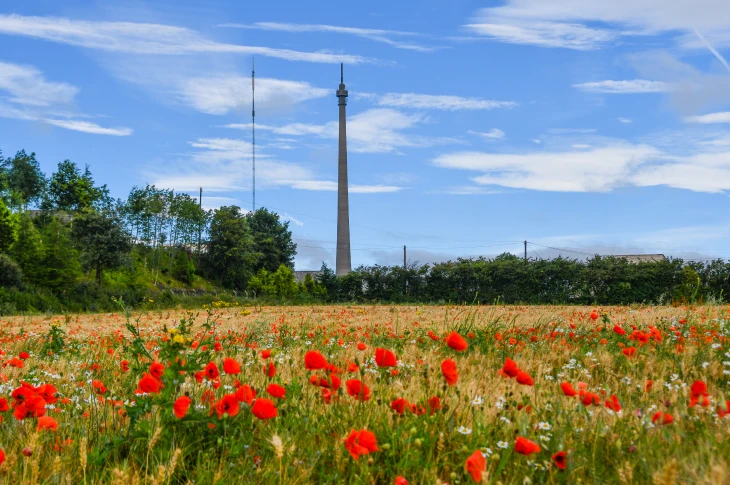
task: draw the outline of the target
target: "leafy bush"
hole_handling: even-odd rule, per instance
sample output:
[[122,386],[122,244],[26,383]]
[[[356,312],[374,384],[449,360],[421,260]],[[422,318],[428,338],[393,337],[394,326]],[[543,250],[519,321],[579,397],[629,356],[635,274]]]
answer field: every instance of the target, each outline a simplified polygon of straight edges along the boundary
[[21,287],[23,283],[23,274],[21,268],[16,262],[6,255],[0,253],[0,287]]

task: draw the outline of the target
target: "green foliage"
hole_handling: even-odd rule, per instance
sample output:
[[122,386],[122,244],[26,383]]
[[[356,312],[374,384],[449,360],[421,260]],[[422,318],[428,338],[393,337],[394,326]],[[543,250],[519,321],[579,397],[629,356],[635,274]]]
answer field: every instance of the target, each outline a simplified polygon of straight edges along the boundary
[[101,277],[104,270],[116,268],[122,265],[131,248],[128,236],[118,221],[110,216],[91,212],[79,216],[74,219],[71,232],[72,238],[81,252],[81,260],[85,267],[94,270],[97,284],[101,286]]
[[16,240],[17,224],[16,219],[14,216],[6,206],[4,202],[0,198],[0,253],[7,252]]
[[173,277],[182,282],[189,285],[192,284],[195,273],[195,267],[193,262],[186,251],[182,249],[178,249],[175,254],[173,266]]
[[83,174],[75,163],[69,160],[58,163],[58,171],[52,174],[48,186],[48,190],[42,207],[48,210],[78,212],[90,210],[95,207],[99,208],[110,205],[109,191],[105,185],[96,188],[88,164]]
[[45,176],[40,169],[39,163],[35,157],[35,153],[27,154],[24,150],[20,150],[14,157],[0,160],[0,171],[4,180],[6,185],[3,197],[5,201],[16,207],[27,207],[28,205],[38,201],[43,195],[46,185],[46,181]]
[[17,287],[21,287],[23,283],[23,274],[19,265],[11,258],[4,254],[0,254],[0,287],[6,288]]
[[73,286],[81,275],[79,257],[73,245],[69,235],[69,230],[58,218],[54,218],[43,230],[43,240],[44,244],[40,267],[40,273],[38,279],[39,283],[56,291],[62,291]]
[[265,269],[261,269],[255,276],[251,278],[248,288],[258,296],[264,295],[276,298],[285,299],[291,299],[297,296],[299,288],[295,280],[293,270],[282,264],[274,273],[270,272]]
[[246,219],[241,213],[239,207],[235,206],[218,208],[213,215],[210,226],[209,239],[207,245],[206,263],[210,275],[226,287],[241,290],[245,289],[254,272],[257,257],[254,251],[255,243]]
[[10,249],[10,255],[19,265],[28,281],[36,283],[42,279],[42,268],[41,261],[43,254],[42,242],[40,234],[38,230],[35,226],[29,214],[26,213],[20,217],[20,223],[17,234],[17,240]]
[[246,218],[254,240],[254,249],[257,254],[257,261],[253,270],[257,272],[263,268],[270,272],[276,272],[280,266],[284,265],[293,269],[293,263],[296,252],[296,245],[292,240],[292,234],[289,228],[289,222],[281,222],[278,214],[271,212],[264,208],[260,208],[256,211],[247,213]]
[[310,274],[306,274],[304,280],[300,286],[300,290],[299,294],[310,299],[318,300],[322,301],[326,301],[327,297],[327,292],[326,287],[322,284],[316,281]]

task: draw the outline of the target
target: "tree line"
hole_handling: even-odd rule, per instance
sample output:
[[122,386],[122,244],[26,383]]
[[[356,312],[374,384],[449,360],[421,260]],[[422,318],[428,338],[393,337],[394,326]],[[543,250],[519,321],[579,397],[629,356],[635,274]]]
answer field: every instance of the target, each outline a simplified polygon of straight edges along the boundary
[[[296,249],[288,223],[265,208],[245,213],[235,205],[206,211],[191,195],[150,185],[132,188],[125,199],[112,199],[106,185],[97,185],[88,166],[83,169],[70,160],[61,161],[48,177],[41,170],[35,155],[21,150],[13,157],[0,159],[0,313],[27,311],[107,311],[113,309],[112,296],[134,305],[194,305],[215,298],[253,298],[267,301],[314,302],[446,303],[611,304],[722,301],[730,291],[730,264],[724,261],[688,262],[679,259],[633,264],[622,258],[596,256],[585,261],[559,258],[551,260],[524,260],[507,252],[495,258],[460,259],[431,265],[389,266],[362,266],[340,278],[324,264],[316,277],[309,275],[300,284],[294,281],[293,263]],[[200,296],[186,300],[179,295]]]
[[88,165],[83,170],[73,161],[63,160],[48,177],[42,172],[35,154],[20,150],[14,157],[4,158],[0,152],[0,312],[47,309],[91,310],[108,308],[112,296],[123,297],[133,304],[145,301],[165,290],[162,296],[194,290],[198,293],[215,293],[226,288],[234,293],[246,291],[252,278],[273,275],[289,284],[293,281],[293,264],[296,248],[287,222],[281,221],[278,215],[265,209],[245,213],[235,205],[207,211],[190,195],[150,185],[132,188],[126,199],[113,199],[106,185],[97,185]]

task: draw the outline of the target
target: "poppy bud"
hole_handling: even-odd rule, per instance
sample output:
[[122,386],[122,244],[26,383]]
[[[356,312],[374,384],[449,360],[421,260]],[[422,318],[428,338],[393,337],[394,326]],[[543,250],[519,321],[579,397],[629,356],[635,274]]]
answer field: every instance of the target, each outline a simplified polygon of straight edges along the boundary
[[30,448],[27,447],[22,450],[22,454],[27,457],[28,457],[32,456],[33,452],[34,451]]

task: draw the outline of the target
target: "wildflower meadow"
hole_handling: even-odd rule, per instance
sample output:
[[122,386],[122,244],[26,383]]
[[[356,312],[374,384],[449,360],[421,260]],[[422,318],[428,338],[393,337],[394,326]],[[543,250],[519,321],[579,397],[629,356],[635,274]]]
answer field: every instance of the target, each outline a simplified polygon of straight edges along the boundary
[[288,484],[526,484],[530,483],[721,484],[730,481],[730,362],[728,306],[669,307],[395,306],[233,307],[214,305],[195,312],[173,311],[84,315],[10,317],[0,321],[2,372],[0,376],[0,483],[224,484],[233,483]]

